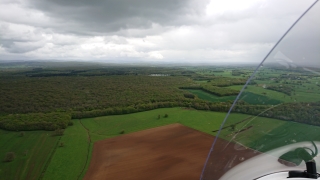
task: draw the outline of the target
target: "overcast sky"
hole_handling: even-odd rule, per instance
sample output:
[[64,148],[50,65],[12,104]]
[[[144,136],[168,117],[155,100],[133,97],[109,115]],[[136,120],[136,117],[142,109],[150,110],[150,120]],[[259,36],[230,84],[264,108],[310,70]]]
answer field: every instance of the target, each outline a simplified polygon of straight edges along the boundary
[[292,24],[314,1],[310,0],[160,0],[45,0],[0,0],[0,60],[43,60],[47,59],[66,60],[93,60],[119,62],[142,61],[155,62],[208,62],[212,63],[227,62],[259,62],[282,35]]

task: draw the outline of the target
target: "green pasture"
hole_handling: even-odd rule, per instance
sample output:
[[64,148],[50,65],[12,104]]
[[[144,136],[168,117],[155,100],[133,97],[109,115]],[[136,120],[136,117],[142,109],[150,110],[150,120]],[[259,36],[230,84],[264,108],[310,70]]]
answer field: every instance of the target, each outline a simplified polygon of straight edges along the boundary
[[238,79],[238,76],[232,76],[232,71],[230,70],[224,70],[224,72],[216,72],[212,73],[216,76],[229,77],[237,77]]
[[[225,117],[226,113],[206,111],[200,111],[191,109],[179,108],[163,108],[144,112],[122,115],[107,116],[77,120],[73,120],[75,124],[67,129],[61,140],[65,142],[65,147],[59,148],[55,154],[53,159],[43,179],[54,179],[64,177],[68,177],[68,179],[75,179],[80,173],[80,178],[83,177],[90,161],[85,161],[86,157],[89,155],[89,160],[90,160],[93,143],[97,141],[121,135],[122,130],[125,134],[174,123],[179,123],[192,128],[212,135],[216,135],[217,131],[220,127],[221,123]],[[246,127],[249,125],[254,125],[258,127],[258,124],[264,124],[259,128],[264,129],[274,129],[286,122],[268,118],[262,118],[258,117],[253,120],[248,120],[236,125],[236,129],[241,129]],[[231,114],[226,123],[225,126],[229,126],[252,116],[241,114]],[[228,128],[222,130],[220,138],[231,139],[230,134],[235,133]],[[87,132],[84,128],[88,129],[91,141],[89,154],[87,153],[89,144],[88,141]],[[82,171],[81,167],[85,167],[85,171]],[[167,119],[163,116],[167,114]],[[259,136],[254,136],[254,138],[259,138]],[[61,173],[56,173],[56,172],[64,171]],[[68,148],[70,147],[78,147],[76,148]],[[160,119],[157,118],[160,114]],[[79,123],[82,122],[83,126]]]
[[[240,100],[242,100],[250,104],[262,104],[266,105],[270,104],[271,105],[275,105],[283,102],[276,99],[271,98],[268,96],[260,94],[257,94],[250,91],[245,91],[240,98]],[[221,97],[214,95],[211,94],[201,90],[195,90],[189,89],[188,91],[198,96],[198,98],[208,101],[213,102],[221,102],[234,101],[236,98],[236,96],[223,96]],[[239,86],[232,86],[234,90],[235,89],[237,89],[233,87],[241,87]]]
[[[0,154],[4,157],[7,152],[15,152],[17,158],[12,162],[0,162],[0,177],[7,177],[4,179],[39,179],[42,174],[42,179],[82,179],[90,162],[91,155],[93,144],[96,141],[112,137],[119,136],[122,130],[125,134],[151,128],[174,123],[180,123],[184,125],[212,135],[216,134],[213,130],[219,129],[220,125],[226,114],[227,113],[194,110],[192,109],[188,110],[184,108],[165,108],[143,112],[124,115],[107,116],[101,117],[78,120],[73,120],[74,125],[69,127],[64,131],[64,135],[60,137],[56,136],[51,136],[52,132],[48,131],[27,131],[23,137],[19,137],[19,132],[5,131],[1,131],[0,141],[1,147]],[[229,123],[236,122],[249,116],[239,114],[231,117]],[[25,150],[28,150],[27,155],[24,155]],[[167,114],[167,119],[163,116]],[[157,118],[160,114],[160,119]],[[59,146],[63,143],[62,147]]]
[[244,91],[240,97],[239,101],[240,100],[242,100],[250,104],[257,105],[259,104],[264,105],[276,105],[281,103],[283,102],[276,99],[273,99],[267,96],[262,95],[251,92]]
[[289,96],[281,92],[271,90],[264,88],[260,86],[251,86],[253,85],[246,87],[245,91],[250,92],[252,92],[266,96],[270,98],[279,100],[283,102],[294,102],[294,99],[291,99],[291,96]]
[[[263,68],[258,71],[255,77],[259,79],[254,81],[260,86],[253,85],[249,85],[246,90],[247,91],[252,92],[258,94],[266,93],[269,98],[276,99],[285,102],[301,102],[320,101],[320,88],[318,85],[320,82],[320,77],[315,77],[311,78],[303,75],[299,72],[290,71],[286,69],[282,70],[281,69],[277,69]],[[262,87],[265,83],[266,86],[271,85],[283,85],[290,86],[294,88],[296,92],[294,92],[289,96],[283,93],[271,90],[265,89]],[[287,75],[288,74],[303,79],[301,80],[297,79],[285,78],[279,78],[283,75]],[[241,86],[229,86],[228,88],[239,90],[242,88],[242,84]],[[259,78],[267,78],[260,81]],[[277,79],[278,83],[273,79],[273,78]],[[298,82],[302,83],[301,86]]]
[[[21,132],[16,132],[0,130],[0,159],[1,157],[0,166],[0,179],[4,179],[8,180],[13,179],[39,179],[42,173],[45,169],[51,154],[53,153],[57,144],[59,138],[56,136],[52,136],[51,132],[45,131],[25,131],[22,137]],[[15,152],[15,159],[11,162],[5,162],[3,161],[5,157],[8,152]]]
[[87,132],[84,127],[80,124],[79,120],[75,120],[73,126],[69,126],[64,132],[64,134],[61,138],[59,144],[62,142],[65,145],[62,147],[59,146],[56,150],[46,171],[43,178],[45,180],[68,179],[73,180],[83,176],[83,172],[86,166],[87,159],[89,146],[92,148],[88,138]]
[[[277,120],[277,119],[261,117],[251,116],[246,116],[248,117],[242,119],[246,119],[246,120],[240,123],[235,125],[235,129],[233,130],[232,131],[231,127],[226,128],[221,131],[220,138],[226,139],[229,140],[231,139],[236,141],[237,142],[241,142],[241,144],[247,145],[251,147],[250,143],[254,142],[259,139],[264,135],[263,132],[268,132],[281,126],[286,123],[285,121]],[[235,123],[240,121],[235,119],[240,119],[240,114],[232,113],[234,114],[230,114],[229,118],[228,118],[225,126],[228,126]],[[252,126],[251,128],[247,130],[242,132],[237,132],[239,131],[246,128]]]
[[[48,168],[44,175],[44,179],[59,179],[63,178],[72,179],[82,178],[84,176],[89,164],[90,160],[93,143],[96,141],[121,135],[120,132],[124,130],[124,134],[175,123],[180,123],[184,125],[209,134],[214,135],[217,133],[211,131],[219,129],[220,125],[226,114],[227,113],[192,110],[187,110],[183,108],[163,108],[150,111],[123,115],[106,116],[79,120],[74,120],[74,125],[66,129],[65,132],[60,141],[65,143],[64,147],[59,147],[54,155]],[[231,117],[229,123],[233,123],[245,118],[249,115],[236,114]],[[88,143],[87,131],[84,128],[88,129],[90,135],[91,143]],[[164,118],[164,114],[168,114],[168,118]],[[89,155],[89,159],[86,163],[87,154]],[[88,154],[88,146],[90,145],[89,152]],[[158,119],[158,115],[161,115],[160,119]],[[79,123],[81,121],[84,126]],[[83,166],[85,170],[83,171]]]
[[275,129],[268,132],[267,131],[261,132],[262,134],[259,139],[258,139],[252,143],[255,143],[250,145],[254,148],[261,147],[260,151],[264,152],[275,148],[294,143],[298,142],[311,141],[320,141],[320,127],[293,122],[285,122],[284,124],[280,126]]
[[293,122],[287,121],[282,121],[269,119],[268,121],[260,121],[264,118],[260,118],[248,123],[245,127],[252,126],[250,129],[240,133],[235,136],[233,140],[249,147],[257,150],[261,152],[266,152],[273,149],[283,146],[299,142],[310,141],[308,142],[315,141],[320,141],[320,127]]
[[[208,75],[220,76],[225,77],[235,78],[239,78],[243,76],[233,76],[232,74],[232,70],[234,69],[230,68],[206,68],[208,67],[204,68],[197,68],[193,67],[195,68],[188,68],[188,69],[193,71],[197,73],[197,74],[209,76]],[[247,71],[247,70],[242,69],[242,70]],[[222,72],[217,72],[219,71],[224,71]]]
[[[244,92],[250,92],[261,95],[265,96],[272,99],[278,100],[284,102],[293,102],[293,99],[290,99],[290,96],[286,95],[283,93],[267,89],[264,88],[260,86],[250,85],[248,85]],[[239,90],[241,90],[243,86],[235,85],[237,86],[229,86],[228,88]]]
[[[236,125],[234,131],[229,127],[221,131],[220,137],[228,140],[232,140],[233,142],[237,142],[244,145],[261,152],[266,152],[279,147],[299,142],[303,142],[320,141],[320,127],[311,125],[304,124],[288,121],[283,121],[275,119],[270,118],[258,117],[253,117],[241,123]],[[247,130],[240,132],[239,131],[248,127],[252,127]],[[232,113],[230,116],[232,117]]]
[[[248,85],[244,92],[250,92],[264,96],[269,97],[267,98],[273,99],[284,102],[309,102],[320,101],[320,91],[315,90],[313,91],[309,91],[305,88],[303,89],[302,87],[298,88],[297,88],[296,92],[289,96],[283,93],[267,89],[266,89],[262,87],[253,85]],[[238,85],[234,85],[236,86],[229,86],[228,88],[234,89],[237,90],[242,90],[240,89],[244,86]]]
[[311,102],[320,101],[320,94],[318,93],[300,92],[302,91],[298,92],[300,91],[296,92],[296,95],[293,95],[293,98],[298,102]]
[[[219,127],[226,114],[227,113],[217,112],[192,110],[188,110],[184,108],[163,108],[149,111],[123,115],[106,116],[93,118],[89,118],[81,120],[84,126],[89,129],[92,140],[95,141],[111,137],[118,136],[123,129],[125,134],[142,130],[157,127],[174,123],[180,123],[184,125],[198,130],[209,134],[214,135],[211,131]],[[240,115],[239,118],[243,118],[247,117],[247,115]],[[164,116],[166,113],[168,116],[166,119]],[[160,119],[158,119],[158,115],[160,115]]]
[[[92,151],[93,143],[97,141],[121,135],[121,130],[125,134],[174,123],[179,123],[192,128],[215,136],[227,113],[218,112],[204,111],[182,108],[162,108],[154,110],[124,115],[107,116],[77,120],[73,120],[74,124],[66,129],[63,136],[59,137],[54,137],[43,131],[38,131],[26,132],[24,137],[20,137],[18,132],[1,131],[0,141],[3,148],[0,151],[3,156],[6,152],[16,150],[17,157],[13,162],[7,163],[2,162],[0,168],[1,177],[9,177],[9,179],[26,179],[26,177],[33,177],[27,179],[38,179],[43,171],[44,172],[43,179],[82,179],[89,165]],[[294,137],[294,133],[310,133],[295,139],[297,141],[304,140],[302,137],[320,139],[316,132],[319,132],[319,127],[305,125],[273,119],[234,113],[230,115],[225,125],[226,128],[221,131],[220,138],[232,140],[262,151],[266,151],[282,144],[283,140],[289,142],[293,142],[290,138]],[[26,149],[30,149],[28,155],[25,157],[20,154]],[[55,151],[47,167],[44,168],[53,150]],[[242,132],[237,132],[250,126],[253,126],[249,129]],[[235,129],[230,127],[235,123]],[[33,173],[33,176],[26,176]],[[167,119],[163,116],[167,114]],[[59,146],[63,142],[63,147]],[[282,132],[283,128],[287,131]],[[283,134],[287,135],[282,138]]]

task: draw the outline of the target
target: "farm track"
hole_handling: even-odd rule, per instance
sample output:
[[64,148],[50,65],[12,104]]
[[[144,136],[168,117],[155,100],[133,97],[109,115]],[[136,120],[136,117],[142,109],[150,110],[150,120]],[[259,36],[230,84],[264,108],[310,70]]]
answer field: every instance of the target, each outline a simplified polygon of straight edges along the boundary
[[[33,164],[29,164],[29,170],[26,176],[26,179],[35,179],[39,177],[34,177],[32,176],[34,171],[41,171],[41,169],[35,169],[37,168],[35,162],[31,163]],[[45,144],[46,138],[45,136],[41,136],[41,139],[39,139],[39,143],[37,143],[39,146],[43,146],[44,142]],[[36,149],[37,151],[36,150],[34,154],[36,154],[41,157],[43,157],[41,153],[44,152],[39,149]],[[46,160],[44,157],[44,161],[43,164],[45,164],[45,160]],[[41,175],[42,174],[38,175],[41,176]],[[41,159],[42,160],[43,162],[43,159]]]
[[[248,120],[252,118],[252,116],[249,116],[249,117],[242,120],[236,123],[232,124],[228,126],[223,127],[222,129],[225,129],[231,127],[232,125],[236,125]],[[219,129],[218,130],[214,130],[211,132],[215,132],[219,131]]]
[[61,137],[58,138],[60,139],[58,139],[54,148],[54,149],[50,155],[50,156],[47,161],[39,178],[39,180],[43,179],[43,175],[44,175],[50,163],[52,158],[55,153],[59,143],[61,139]]
[[77,179],[79,180],[81,177],[81,176],[83,173],[88,163],[90,150],[91,140],[90,134],[90,130],[84,126],[81,120],[79,120],[79,121],[82,126],[87,132],[88,140],[88,144],[87,155],[85,163],[83,167],[83,168],[79,174]]

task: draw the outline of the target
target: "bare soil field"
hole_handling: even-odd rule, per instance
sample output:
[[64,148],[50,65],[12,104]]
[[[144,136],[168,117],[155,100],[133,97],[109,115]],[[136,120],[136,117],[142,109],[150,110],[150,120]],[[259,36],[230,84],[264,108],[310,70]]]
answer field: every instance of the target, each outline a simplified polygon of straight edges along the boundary
[[[199,179],[204,164],[214,138],[215,137],[179,124],[170,124],[172,125],[163,126],[104,140],[96,142],[94,145],[92,157],[88,170],[83,180],[114,179],[127,179],[125,180],[135,179],[139,180],[146,179],[176,180],[177,179]],[[216,179],[221,176],[222,171],[225,172],[225,165],[229,161],[228,154],[216,158],[216,163],[211,164],[209,167],[215,169],[214,174],[206,174],[211,178]],[[238,147],[229,145],[226,152],[232,155],[235,151],[251,155],[245,155],[245,158],[251,157],[255,155],[252,150],[248,150],[242,147],[240,152]],[[224,140],[218,139],[216,148],[222,148],[229,142]],[[233,166],[240,162],[236,161],[229,165]],[[221,164],[224,164],[222,168]]]

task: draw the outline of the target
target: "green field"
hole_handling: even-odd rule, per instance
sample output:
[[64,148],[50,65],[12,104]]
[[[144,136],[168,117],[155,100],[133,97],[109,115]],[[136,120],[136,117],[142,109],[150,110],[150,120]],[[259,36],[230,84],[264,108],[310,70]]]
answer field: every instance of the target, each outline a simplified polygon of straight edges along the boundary
[[[6,131],[0,130],[0,154],[1,158],[0,167],[0,179],[39,179],[47,164],[51,154],[54,151],[58,141],[59,137],[55,136],[51,136],[51,132],[45,131],[26,131],[22,137],[20,134],[22,132],[16,132]],[[11,162],[2,162],[7,152],[15,152],[16,158]]]
[[[0,152],[4,156],[6,152],[17,150],[15,152],[17,157],[13,162],[7,163],[1,162],[1,177],[11,177],[8,179],[23,179],[30,177],[29,179],[38,179],[43,171],[51,152],[56,148],[51,160],[44,173],[43,179],[80,179],[84,176],[89,164],[93,145],[96,141],[121,135],[122,130],[125,134],[151,128],[174,123],[180,123],[184,125],[209,134],[214,135],[218,132],[211,131],[218,130],[222,121],[227,113],[203,111],[181,108],[164,108],[143,112],[124,115],[119,115],[90,118],[79,120],[73,120],[74,125],[67,128],[59,141],[59,137],[52,137],[48,132],[38,131],[26,132],[24,137],[20,137],[18,132],[1,131],[1,146],[3,147]],[[320,139],[316,132],[319,132],[320,128],[316,126],[305,125],[268,118],[256,117],[243,114],[231,114],[228,119],[225,125],[226,128],[221,131],[220,137],[229,140],[231,139],[253,148],[259,149],[261,151],[266,151],[278,146],[285,145],[283,142],[292,142],[293,133],[301,132],[306,132],[310,133],[295,139],[297,141],[309,140],[307,138]],[[244,129],[249,126],[253,127],[243,132],[238,133],[239,130]],[[27,156],[22,156],[24,149],[29,149]],[[236,123],[234,131],[228,126]],[[7,142],[13,142],[8,147]],[[163,116],[168,113],[167,119]],[[281,136],[284,134],[283,130],[285,130],[285,136]],[[239,122],[245,119],[248,119],[240,123]],[[60,147],[61,142],[64,146]],[[262,145],[268,144],[267,147]],[[157,118],[160,114],[160,119]]]
[[268,96],[257,94],[252,92],[244,91],[240,97],[239,101],[240,100],[242,100],[250,104],[257,105],[276,105],[282,103],[282,101],[268,97]]
[[[294,100],[289,97],[291,96],[286,95],[283,93],[271,90],[269,90],[259,86],[260,87],[258,87],[254,85],[248,85],[246,89],[245,88],[245,92],[251,92],[262,95],[263,94],[265,94],[265,96],[270,97],[268,98],[279,100],[285,102],[293,102]],[[237,90],[241,90],[243,86],[235,85],[237,86],[229,86],[229,88]]]
[[[124,134],[174,123],[180,123],[189,127],[214,135],[216,133],[210,132],[215,129],[218,129],[222,121],[226,114],[225,113],[204,111],[188,110],[181,108],[163,108],[161,109],[125,115],[106,116],[94,118],[90,118],[79,120],[74,120],[74,125],[67,128],[60,141],[60,142],[64,142],[64,147],[59,147],[54,155],[48,168],[44,175],[44,179],[78,179],[83,177],[88,166],[87,156],[91,158],[91,152],[94,142],[103,139],[121,135],[120,132],[124,129]],[[86,129],[88,129],[91,142],[89,142]],[[248,115],[238,115],[238,118],[244,118]],[[162,117],[166,114],[168,114],[168,118]],[[162,115],[160,119],[158,119],[158,115]],[[232,121],[237,121],[234,117]],[[88,152],[89,145],[90,147]]]
[[[255,104],[274,105],[282,103],[283,102],[276,99],[273,99],[268,96],[264,95],[257,94],[249,91],[245,91],[240,98],[240,100],[242,100],[250,104]],[[189,89],[187,90],[200,98],[200,99],[212,102],[225,102],[229,101],[233,102],[235,100],[236,96],[222,96],[220,97],[206,92],[202,90],[196,90]]]
[[[231,128],[227,128],[221,131],[221,138],[228,139],[233,138],[233,140],[251,148],[257,150],[261,152],[266,152],[273,149],[290,144],[307,141],[320,141],[320,127],[288,121],[284,121],[268,118],[260,117],[256,118],[255,117],[237,125],[234,131],[231,130]],[[245,131],[237,133],[240,129],[244,129],[247,127],[252,127]]]
[[320,128],[319,126],[315,126],[298,123],[292,122],[285,122],[285,123],[278,127],[269,131],[264,130],[259,132],[261,134],[259,138],[255,141],[250,142],[252,143],[248,146],[250,146],[255,149],[259,149],[259,151],[265,152],[271,150],[275,148],[294,143],[299,142],[310,141],[308,142],[315,141],[320,141]]
[[59,143],[64,142],[64,147],[58,147],[44,175],[44,179],[50,179],[54,180],[59,179],[76,179],[83,176],[83,169],[85,168],[88,154],[88,149],[90,144],[88,138],[87,132],[84,128],[79,121],[74,121],[74,125],[67,128],[64,133]]
[[[263,88],[264,87],[258,86],[258,87],[254,85],[248,85],[244,92],[251,92],[253,93],[262,95],[267,97],[271,99],[275,99],[284,102],[310,102],[319,101],[320,99],[319,92],[307,92],[306,88],[302,89],[304,88],[301,87],[296,90],[296,93],[289,96],[283,93],[267,89]],[[237,85],[233,86],[229,86],[228,88],[234,89],[237,90],[241,90],[243,86],[241,85]]]
[[[116,136],[120,135],[120,131],[124,130],[125,134],[142,130],[174,123],[180,123],[186,126],[214,135],[211,131],[215,128],[219,127],[226,114],[227,113],[204,111],[193,110],[188,110],[184,108],[163,108],[144,112],[123,115],[105,116],[101,117],[82,119],[81,121],[86,128],[89,129],[92,141],[95,141]],[[244,118],[248,115],[240,115],[240,118]],[[166,114],[168,114],[168,118],[163,117]],[[160,119],[158,119],[158,115],[161,115]],[[73,121],[79,121],[78,119]]]
[[[258,84],[254,85],[250,85],[246,88],[244,92],[250,92],[259,95],[267,97],[267,98],[276,100],[281,103],[282,102],[311,102],[320,101],[320,87],[319,85],[320,81],[320,77],[312,77],[307,75],[303,75],[304,71],[299,72],[291,71],[284,69],[278,69],[264,68],[259,70],[253,80]],[[227,78],[233,77],[234,78],[244,78],[241,76],[232,76],[232,69],[226,68],[213,69],[211,70],[208,68],[202,67],[204,68],[194,68],[193,70],[199,74],[212,78],[220,76]],[[201,99],[207,100],[213,102],[218,102],[225,101],[229,100],[229,97],[210,97],[202,92],[195,91],[191,93],[193,93]],[[267,89],[268,86],[284,86],[291,87],[293,90],[290,96],[284,93],[273,90]],[[235,85],[227,87],[236,90],[241,90],[244,85]],[[196,81],[203,86],[211,83],[208,81]],[[250,70],[245,68],[243,69],[238,69],[243,72],[251,72]],[[214,72],[214,70],[220,70],[224,72]],[[265,103],[268,104],[275,104],[273,103]]]
[[[211,131],[218,130],[222,121],[225,117],[226,113],[192,110],[188,110],[184,108],[163,108],[149,111],[124,115],[106,116],[102,117],[90,118],[79,120],[74,120],[75,124],[67,129],[61,140],[65,142],[65,147],[58,149],[43,179],[58,179],[62,177],[68,177],[68,179],[76,179],[79,174],[81,178],[85,173],[81,167],[88,167],[89,161],[86,162],[87,155],[91,156],[91,149],[88,154],[88,138],[85,129],[88,129],[91,141],[90,148],[92,148],[95,141],[97,141],[121,135],[120,132],[124,130],[124,134],[174,123],[180,123],[184,125],[209,134],[214,135],[218,132]],[[249,124],[265,123],[265,128],[273,129],[281,125],[286,122],[267,118],[258,118]],[[240,114],[231,114],[226,124],[226,126],[233,124],[249,117],[248,115]],[[229,135],[233,133],[230,129],[226,129],[221,132],[221,138],[228,139],[232,138]],[[237,125],[237,128],[242,128],[247,126],[246,121]],[[168,118],[162,117],[166,114],[168,114]],[[158,119],[158,115],[162,115],[160,119]],[[80,120],[83,125],[80,124]]]

